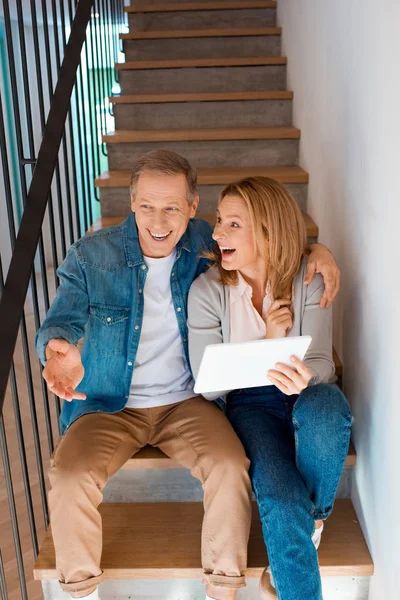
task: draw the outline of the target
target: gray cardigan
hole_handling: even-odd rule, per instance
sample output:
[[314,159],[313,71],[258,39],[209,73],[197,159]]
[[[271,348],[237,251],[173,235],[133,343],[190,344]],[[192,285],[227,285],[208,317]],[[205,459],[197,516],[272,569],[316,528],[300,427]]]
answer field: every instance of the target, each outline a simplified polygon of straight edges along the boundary
[[[304,257],[294,281],[294,312],[293,327],[287,336],[311,335],[312,341],[304,360],[304,362],[313,374],[309,386],[318,383],[335,381],[335,367],[332,358],[332,309],[320,309],[319,304],[325,288],[322,276],[316,273],[311,283],[307,286],[303,284],[308,258]],[[189,352],[192,371],[196,379],[205,347],[210,344],[230,342],[230,304],[229,299],[230,287],[221,284],[218,268],[213,265],[209,270],[199,276],[193,283],[189,291],[188,306],[188,320]],[[219,392],[212,394],[205,394],[206,399],[213,400],[225,394]]]

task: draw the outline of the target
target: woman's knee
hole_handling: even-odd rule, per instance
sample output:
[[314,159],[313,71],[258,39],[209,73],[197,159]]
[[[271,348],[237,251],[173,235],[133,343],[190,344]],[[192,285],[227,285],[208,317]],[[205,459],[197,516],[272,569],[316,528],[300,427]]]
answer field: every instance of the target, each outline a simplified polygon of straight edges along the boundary
[[342,391],[334,384],[327,384],[323,383],[308,387],[302,391],[298,398],[294,407],[293,414],[295,421],[301,422],[305,420],[321,422],[325,418],[332,424],[335,419],[342,420],[344,423],[351,424],[352,416],[351,410],[348,402]]

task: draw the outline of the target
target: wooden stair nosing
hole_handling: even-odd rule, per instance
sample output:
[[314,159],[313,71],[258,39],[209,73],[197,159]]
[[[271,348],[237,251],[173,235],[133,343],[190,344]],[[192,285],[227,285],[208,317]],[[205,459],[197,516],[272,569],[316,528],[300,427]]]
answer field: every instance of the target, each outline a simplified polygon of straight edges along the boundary
[[276,8],[277,4],[276,0],[248,0],[236,1],[222,1],[175,3],[167,4],[163,3],[155,4],[138,3],[134,5],[124,7],[124,11],[129,14],[164,12],[180,12],[201,11],[254,9],[261,8]]
[[[133,456],[123,465],[122,469],[126,470],[151,469],[159,468],[164,469],[170,469],[183,468],[181,464],[168,456],[157,447],[146,446]],[[356,453],[353,445],[351,442],[345,464],[346,467],[353,466],[356,464]]]
[[206,29],[202,30],[179,30],[167,31],[169,30],[131,32],[119,35],[120,40],[137,40],[160,39],[200,38],[217,37],[242,37],[265,36],[281,36],[282,27],[261,27],[259,28]]
[[299,139],[301,134],[299,129],[292,127],[258,127],[250,128],[246,128],[202,129],[194,129],[128,130],[118,130],[102,136],[102,142],[107,143],[165,142],[171,141],[211,141],[234,140],[260,140]]
[[[201,531],[204,512],[202,503],[184,502],[180,503],[134,503],[102,504],[99,509],[103,525],[103,545],[101,565],[105,579],[157,579],[198,578],[202,577],[201,560]],[[323,538],[318,554],[322,576],[371,576],[374,570],[372,560],[354,509],[350,500],[337,500],[331,517],[326,521]],[[259,578],[268,561],[265,549],[257,506],[253,502],[253,517],[249,543],[248,565],[245,575],[249,578]],[[55,556],[50,527],[47,532],[34,568],[35,580],[58,579],[55,562]]]
[[220,93],[216,92],[206,93],[184,93],[150,94],[125,94],[117,96],[109,96],[109,102],[116,105],[132,104],[165,103],[202,102],[237,101],[293,100],[293,91],[276,91],[252,92],[230,92]]
[[[87,231],[88,234],[96,232],[109,227],[117,225],[127,218],[124,216],[120,216],[118,217],[99,217]],[[318,227],[311,217],[311,216],[304,212],[303,211],[303,216],[306,227],[307,233],[308,238],[318,238]],[[198,213],[197,218],[203,219],[210,223],[211,225],[215,225],[216,214],[206,214]]]
[[201,68],[247,66],[285,66],[287,63],[287,57],[282,56],[278,57],[237,57],[221,58],[183,59],[152,60],[134,61],[128,61],[124,63],[115,63],[115,70],[136,70],[159,69],[184,68]]
[[[298,166],[286,166],[284,167],[238,167],[204,168],[197,169],[198,185],[225,185],[242,178],[253,176],[266,176],[284,183],[302,183],[307,184],[309,180],[308,173]],[[95,183],[95,187],[130,187],[131,170],[124,170],[118,171],[114,170],[112,171],[106,171],[96,178]]]

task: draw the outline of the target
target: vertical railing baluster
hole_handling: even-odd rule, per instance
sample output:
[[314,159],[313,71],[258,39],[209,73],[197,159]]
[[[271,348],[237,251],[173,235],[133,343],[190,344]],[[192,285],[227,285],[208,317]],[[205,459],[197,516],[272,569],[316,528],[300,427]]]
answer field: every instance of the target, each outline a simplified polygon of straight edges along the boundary
[[3,559],[1,549],[0,547],[0,589],[1,599],[4,600],[8,600],[8,596],[7,589],[5,573]]
[[27,591],[24,567],[22,552],[21,541],[14,492],[11,473],[11,469],[7,443],[6,433],[4,423],[3,415],[0,413],[0,445],[8,500],[15,549],[20,585],[22,600],[28,600],[28,595]]
[[[101,168],[100,151],[100,147],[98,139],[98,129],[97,100],[100,95],[99,83],[98,80],[95,66],[97,63],[95,59],[95,29],[92,17],[89,24],[90,36],[91,64],[92,62],[91,76],[93,84],[93,106],[95,118],[94,120],[95,124],[95,135],[92,140],[92,144],[96,157],[96,163],[98,168],[97,172],[99,175]],[[89,86],[90,69],[88,69],[88,84]]]
[[[68,222],[70,233],[70,244],[72,245],[76,239],[73,229],[72,208],[72,203],[71,188],[69,167],[68,160],[68,151],[66,134],[64,130],[64,135],[62,140],[64,159],[64,167],[66,186],[66,194],[68,217]],[[65,19],[64,0],[60,0],[61,30],[61,36],[64,53],[67,45],[65,27]],[[76,174],[74,160],[72,162],[72,173],[74,188],[76,192]],[[68,123],[71,121],[68,117]]]
[[[106,93],[104,87],[104,79],[102,71],[103,67],[101,42],[101,38],[99,32],[100,26],[99,28],[98,18],[95,18],[96,44],[95,48],[96,54],[96,62],[99,85],[99,89],[100,95],[99,100],[100,118],[101,132],[102,136],[106,133],[105,112],[103,109],[103,103]],[[94,5],[96,8],[97,14],[100,14],[99,0],[94,0]],[[105,157],[107,155],[105,148],[105,144],[101,141],[101,151]]]

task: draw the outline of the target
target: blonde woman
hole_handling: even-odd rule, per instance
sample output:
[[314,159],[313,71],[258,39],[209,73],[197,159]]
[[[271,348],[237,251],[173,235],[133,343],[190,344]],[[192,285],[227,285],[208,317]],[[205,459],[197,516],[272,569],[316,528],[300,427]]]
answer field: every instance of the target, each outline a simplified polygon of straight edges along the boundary
[[[323,528],[323,522],[331,513],[338,483],[344,464],[350,439],[351,413],[344,395],[334,383],[334,364],[332,360],[332,310],[319,307],[325,284],[318,274],[309,285],[304,285],[307,264],[305,225],[297,204],[284,187],[274,180],[256,176],[229,185],[221,193],[213,237],[218,246],[211,257],[216,263],[192,284],[189,294],[188,315],[190,361],[195,378],[206,345],[311,334],[312,343],[303,362],[292,356],[292,367],[277,363],[275,370],[266,373],[266,387],[230,391],[225,395],[227,415],[244,446],[251,463],[250,474],[259,509],[270,565],[263,573],[260,586],[262,598],[322,600],[317,551]],[[218,393],[207,397],[211,400],[218,398]]]

